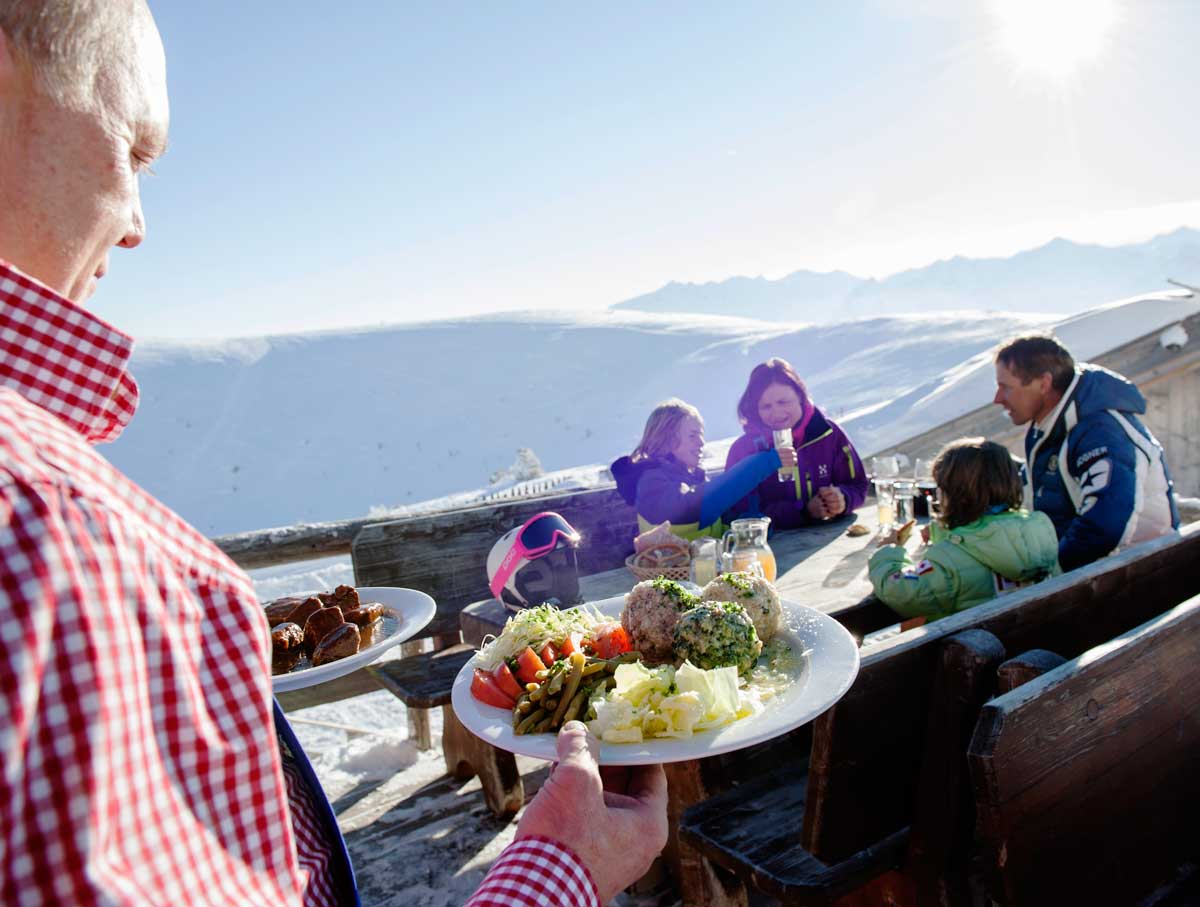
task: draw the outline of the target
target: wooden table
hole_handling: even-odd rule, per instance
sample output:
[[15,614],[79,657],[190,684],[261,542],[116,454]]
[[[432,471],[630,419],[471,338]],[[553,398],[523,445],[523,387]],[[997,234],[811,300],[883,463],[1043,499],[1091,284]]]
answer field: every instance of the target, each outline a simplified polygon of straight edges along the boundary
[[[876,516],[874,507],[867,507],[864,512],[809,527],[777,533],[768,541],[776,557],[778,574],[775,584],[782,596],[824,612],[835,611],[861,601],[873,591],[867,575],[867,562],[875,548]],[[729,782],[715,766],[716,759],[688,761],[667,765],[670,835],[664,858],[685,906],[746,907],[749,897],[744,887],[678,838],[678,824],[682,811],[727,787]],[[459,616],[464,642],[479,646],[487,635],[499,634],[509,613],[495,598],[468,605]],[[625,567],[580,578],[580,591],[585,601],[595,601],[627,593],[637,581]],[[855,538],[845,532],[855,521],[867,526],[872,532]]]
[[[778,573],[775,585],[783,597],[825,612],[859,601],[873,592],[867,573],[867,564],[876,547],[877,522],[875,508],[869,507],[853,515],[809,527],[775,533],[768,541],[776,557]],[[498,634],[510,613],[493,598],[467,605],[459,616],[464,642],[480,645],[485,636]],[[627,568],[622,567],[580,578],[580,591],[585,601],[596,601],[627,593],[637,581]],[[855,522],[868,526],[870,534],[857,537],[848,536],[845,531]]]

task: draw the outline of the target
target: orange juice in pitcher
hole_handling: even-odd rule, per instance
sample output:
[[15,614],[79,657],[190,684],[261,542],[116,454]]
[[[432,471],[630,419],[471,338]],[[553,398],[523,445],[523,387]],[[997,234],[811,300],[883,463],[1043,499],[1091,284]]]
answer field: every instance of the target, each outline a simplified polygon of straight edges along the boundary
[[736,519],[730,525],[730,531],[725,534],[723,541],[724,556],[722,560],[726,570],[756,572],[754,565],[761,569],[763,576],[772,583],[776,578],[777,572],[776,560],[767,540],[770,517]]

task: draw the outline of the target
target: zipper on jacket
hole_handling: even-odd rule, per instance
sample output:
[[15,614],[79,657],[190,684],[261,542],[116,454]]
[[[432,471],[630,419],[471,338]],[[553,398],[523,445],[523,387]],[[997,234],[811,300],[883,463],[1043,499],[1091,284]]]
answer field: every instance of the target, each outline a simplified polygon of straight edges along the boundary
[[847,457],[849,469],[849,475],[852,480],[856,478],[854,461],[850,446],[848,445],[843,446],[843,451]]
[[816,443],[832,434],[832,429],[827,429],[826,431],[817,437],[803,444],[795,449],[799,450]]

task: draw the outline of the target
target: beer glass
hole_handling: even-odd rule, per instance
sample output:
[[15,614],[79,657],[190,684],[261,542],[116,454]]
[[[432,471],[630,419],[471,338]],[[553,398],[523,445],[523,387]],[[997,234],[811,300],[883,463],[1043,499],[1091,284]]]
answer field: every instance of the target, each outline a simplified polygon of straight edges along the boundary
[[872,479],[874,483],[877,502],[879,528],[884,531],[889,530],[895,522],[894,500],[894,484],[899,474],[899,467],[896,456],[872,457]]

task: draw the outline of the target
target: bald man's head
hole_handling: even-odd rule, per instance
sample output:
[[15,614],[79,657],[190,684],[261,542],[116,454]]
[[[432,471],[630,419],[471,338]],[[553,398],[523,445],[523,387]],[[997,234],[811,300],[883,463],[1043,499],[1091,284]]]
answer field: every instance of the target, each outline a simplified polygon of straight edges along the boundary
[[0,258],[77,302],[86,301],[108,269],[112,247],[134,248],[144,239],[146,227],[140,199],[139,177],[165,149],[169,116],[165,64],[161,40],[144,0],[0,0],[0,189]]
[[148,20],[149,12],[144,0],[0,0],[0,28],[13,58],[30,71],[42,91],[59,103],[77,108],[90,104],[105,60],[119,59],[129,54],[131,25]]

